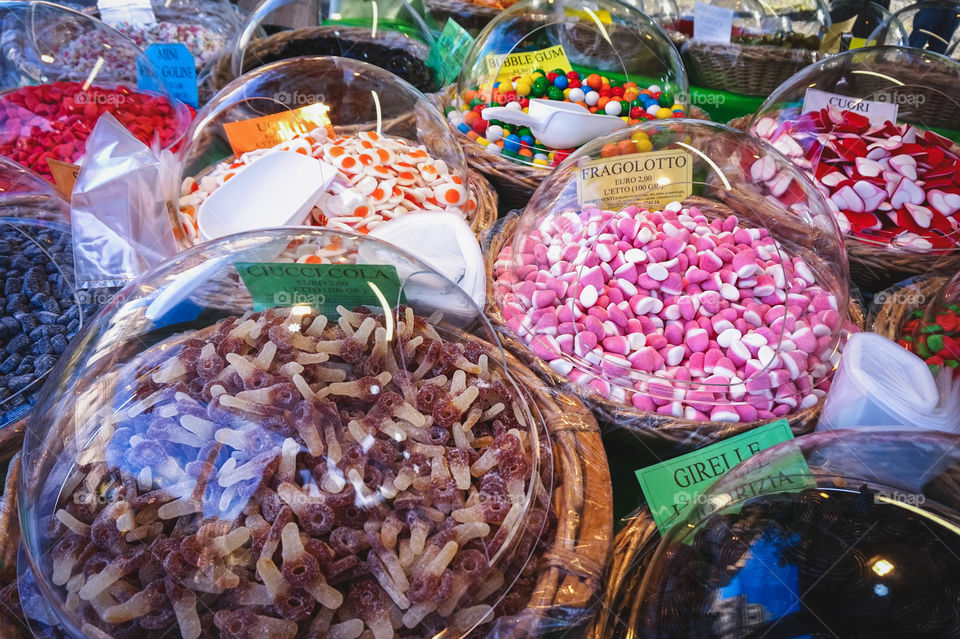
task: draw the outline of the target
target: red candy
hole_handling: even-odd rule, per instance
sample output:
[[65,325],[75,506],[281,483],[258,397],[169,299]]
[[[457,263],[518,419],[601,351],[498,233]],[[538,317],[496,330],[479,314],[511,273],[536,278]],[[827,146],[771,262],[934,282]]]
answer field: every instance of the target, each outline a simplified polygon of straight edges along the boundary
[[173,144],[181,133],[179,118],[173,106],[164,98],[138,93],[125,87],[109,88],[93,86],[85,90],[77,82],[59,82],[54,84],[23,87],[0,97],[0,154],[8,157],[33,170],[48,179],[53,179],[47,161],[53,159],[76,164],[85,153],[85,143],[97,120],[103,113],[110,112],[141,141],[149,145],[156,135],[162,148]]
[[[960,230],[960,203],[960,157],[952,150],[951,141],[935,133],[918,129],[911,125],[894,123],[872,124],[867,117],[852,111],[843,111],[832,108],[804,113],[797,120],[780,122],[770,117],[761,118],[753,127],[753,133],[768,141],[817,180],[838,217],[842,229],[867,242],[889,243],[918,250],[954,250]],[[764,179],[768,179],[761,164],[751,168]],[[770,175],[769,180],[777,181],[777,175]]]

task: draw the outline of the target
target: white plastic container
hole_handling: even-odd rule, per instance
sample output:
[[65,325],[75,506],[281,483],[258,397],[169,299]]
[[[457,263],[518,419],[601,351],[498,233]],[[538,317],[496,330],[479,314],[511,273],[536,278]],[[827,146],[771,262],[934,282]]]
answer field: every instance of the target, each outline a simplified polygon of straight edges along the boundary
[[[907,426],[931,430],[956,431],[960,417],[954,410],[941,405],[941,395],[936,381],[924,361],[892,341],[875,333],[860,333],[852,336],[846,346],[817,427],[818,431],[863,426],[896,427]],[[950,406],[956,401],[944,401]]]

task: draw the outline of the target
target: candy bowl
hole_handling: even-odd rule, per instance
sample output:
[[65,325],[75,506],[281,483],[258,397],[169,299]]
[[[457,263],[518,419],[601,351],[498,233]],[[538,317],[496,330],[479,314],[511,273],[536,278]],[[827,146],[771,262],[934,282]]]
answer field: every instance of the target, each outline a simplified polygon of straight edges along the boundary
[[[955,555],[958,548],[958,464],[956,435],[910,431],[884,432],[867,429],[810,434],[774,447],[744,461],[702,491],[693,508],[666,525],[665,533],[647,532],[648,516],[642,511],[618,537],[613,580],[607,583],[605,613],[589,636],[616,639],[622,637],[732,639],[761,636],[775,627],[778,638],[883,636],[948,637],[958,623],[949,585],[959,577]],[[913,610],[928,610],[933,614],[915,614]]]
[[[426,93],[440,90],[441,83],[426,62],[433,37],[423,18],[406,2],[401,0],[373,3],[352,3],[356,7],[370,7],[367,20],[352,19],[348,24],[338,24],[339,13],[318,12],[316,5],[302,0],[269,0],[258,5],[248,18],[230,54],[222,57],[215,63],[210,76],[211,91],[216,92],[241,75],[266,64],[300,56],[341,56],[369,63],[396,74]],[[282,29],[270,35],[262,34],[262,26],[287,22]],[[402,14],[403,24],[380,18],[381,14]]]
[[[0,153],[53,181],[53,168],[82,163],[86,140],[100,115],[111,113],[143,142],[165,148],[176,147],[193,114],[189,107],[172,99],[166,92],[136,90],[132,70],[139,67],[144,78],[162,87],[156,69],[133,42],[99,21],[75,11],[44,2],[6,2],[1,5],[3,69],[0,90]],[[97,56],[79,56],[70,46],[83,38],[100,44]]]
[[[577,401],[552,397],[542,382],[504,355],[488,322],[457,287],[414,257],[371,237],[327,229],[274,229],[230,236],[188,250],[129,284],[71,347],[70,356],[47,385],[24,446],[20,494],[25,562],[56,619],[69,637],[122,637],[134,632],[181,637],[244,637],[250,628],[277,639],[322,636],[463,636],[557,618],[582,617],[596,592],[610,543],[609,478],[595,422]],[[307,244],[344,247],[340,264],[292,264],[288,256]],[[379,263],[356,261],[373,247]],[[521,612],[530,600],[537,614]]]
[[960,151],[953,139],[960,112],[960,65],[938,54],[899,47],[873,47],[835,55],[795,76],[767,98],[751,121],[750,132],[773,143],[816,181],[844,230],[855,282],[874,291],[904,278],[929,272],[954,273],[960,265],[957,226],[952,214],[960,208],[960,183],[955,173]]
[[[308,188],[301,207],[294,207],[289,213],[302,213],[287,224],[301,223],[366,233],[383,223],[412,211],[428,210],[450,213],[464,219],[477,232],[488,227],[496,217],[497,200],[486,180],[469,170],[451,129],[427,97],[397,76],[365,63],[338,57],[300,57],[262,66],[229,84],[204,107],[189,134],[181,172],[181,192],[176,229],[184,246],[212,238],[201,235],[197,220],[205,215],[249,218],[249,229],[285,224],[265,221],[266,213],[236,207],[234,198],[218,199],[210,195],[247,186],[268,196],[274,186],[264,183],[257,163],[268,154],[292,154],[302,162],[315,158],[313,169],[332,179],[325,183],[317,176],[314,190]],[[295,174],[279,173],[273,181],[296,180]],[[291,189],[305,185],[291,182]]]
[[537,371],[587,400],[609,433],[633,435],[650,447],[687,450],[783,417],[799,432],[812,427],[847,333],[863,316],[849,305],[847,263],[839,231],[821,195],[809,180],[769,145],[719,124],[681,120],[645,123],[607,136],[581,148],[544,181],[521,216],[512,219],[493,237],[488,255],[490,315],[508,346]]
[[[538,184],[573,150],[598,135],[645,120],[684,117],[688,111],[688,86],[680,58],[669,40],[653,20],[629,5],[604,0],[589,10],[565,1],[523,0],[498,15],[477,38],[464,63],[457,87],[447,89],[444,102],[448,119],[458,131],[470,165],[490,177],[507,207],[522,207]],[[548,112],[562,110],[562,117],[550,117]],[[533,131],[543,134],[544,139],[538,139]]]

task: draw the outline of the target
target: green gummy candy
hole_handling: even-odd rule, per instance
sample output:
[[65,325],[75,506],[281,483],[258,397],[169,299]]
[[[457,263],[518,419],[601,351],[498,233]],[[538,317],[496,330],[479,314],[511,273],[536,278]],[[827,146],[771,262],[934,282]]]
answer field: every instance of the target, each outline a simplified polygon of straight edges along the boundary
[[916,354],[924,359],[930,358],[932,354],[924,342],[918,342],[916,345]]
[[938,324],[929,324],[921,329],[921,333],[926,334],[930,334],[942,332],[943,328]]
[[945,365],[951,368],[956,368],[960,367],[960,361],[951,359],[949,359],[944,361]]
[[927,347],[932,351],[938,353],[944,349],[943,335],[932,335],[927,338]]
[[935,376],[939,375],[941,368],[939,365],[929,365],[929,368],[933,376]]

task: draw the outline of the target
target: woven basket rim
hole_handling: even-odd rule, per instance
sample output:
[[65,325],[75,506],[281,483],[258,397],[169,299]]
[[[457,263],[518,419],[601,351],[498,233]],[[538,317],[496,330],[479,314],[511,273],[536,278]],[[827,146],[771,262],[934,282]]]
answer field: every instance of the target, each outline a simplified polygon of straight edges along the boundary
[[[681,445],[698,444],[727,438],[750,430],[778,419],[787,419],[795,433],[807,432],[812,429],[822,407],[823,399],[815,405],[780,418],[750,422],[725,422],[695,421],[642,412],[589,391],[571,382],[533,354],[526,345],[507,328],[494,294],[494,265],[517,221],[515,217],[507,220],[488,240],[487,257],[487,314],[505,345],[529,366],[550,381],[551,385],[572,392],[589,404],[593,405],[601,423],[615,424],[642,439]],[[851,299],[848,311],[849,319],[860,328],[864,329],[865,321],[863,312],[855,300]],[[641,428],[619,425],[624,421],[640,420],[650,424]]]
[[[613,508],[611,479],[597,421],[584,403],[574,395],[557,393],[511,352],[504,351],[508,369],[516,381],[528,391],[544,417],[554,453],[553,460],[554,485],[551,507],[558,515],[557,534],[543,558],[548,565],[540,574],[532,597],[517,628],[511,628],[511,637],[532,636],[540,626],[556,624],[556,615],[550,614],[550,609],[557,608],[565,611],[563,616],[569,615],[571,608],[579,608],[586,614],[600,592],[613,541]],[[565,566],[562,561],[575,557],[576,566]]]
[[934,276],[913,282],[899,290],[907,289],[916,295],[901,297],[894,294],[882,304],[871,321],[871,331],[895,341],[898,339],[903,323],[913,312],[922,308],[922,303],[909,303],[909,300],[928,302],[947,282],[949,278],[942,276]]
[[456,13],[493,18],[505,9],[491,7],[477,4],[473,2],[462,0],[424,0],[424,4],[428,9],[435,10],[441,10],[445,9]]

